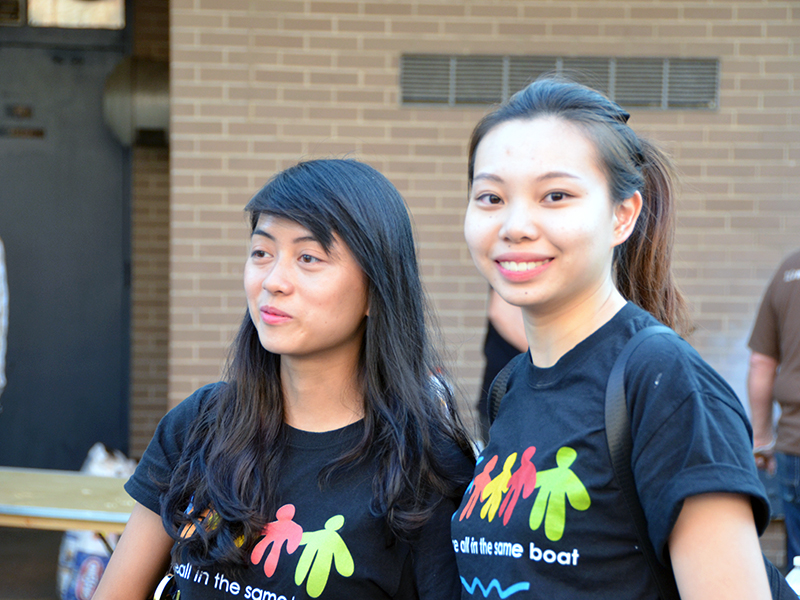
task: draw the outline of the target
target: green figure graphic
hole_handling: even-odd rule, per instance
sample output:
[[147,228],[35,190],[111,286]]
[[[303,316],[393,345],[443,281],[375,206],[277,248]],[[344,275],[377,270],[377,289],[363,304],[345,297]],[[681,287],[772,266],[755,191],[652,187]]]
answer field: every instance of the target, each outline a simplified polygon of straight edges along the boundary
[[344,524],[344,517],[340,515],[335,515],[326,522],[323,530],[303,533],[300,545],[306,545],[298,562],[295,574],[295,584],[299,586],[308,575],[307,588],[308,595],[314,598],[319,597],[324,590],[328,580],[332,563],[336,568],[337,572],[344,577],[350,577],[354,571],[354,563],[351,555],[344,541],[337,532]]
[[508,492],[508,483],[512,475],[511,469],[516,460],[517,454],[516,452],[507,457],[505,462],[502,471],[485,486],[481,494],[481,500],[486,501],[481,509],[480,517],[485,519],[488,513],[488,522],[492,521],[502,501],[503,494]]
[[536,531],[544,519],[545,525],[544,529],[546,537],[552,541],[559,541],[564,534],[566,515],[566,498],[574,509],[582,511],[587,510],[591,504],[590,497],[584,485],[570,468],[577,457],[577,452],[569,447],[561,447],[556,454],[557,467],[549,470],[539,471],[535,487],[540,489],[530,514],[529,523],[531,529]]

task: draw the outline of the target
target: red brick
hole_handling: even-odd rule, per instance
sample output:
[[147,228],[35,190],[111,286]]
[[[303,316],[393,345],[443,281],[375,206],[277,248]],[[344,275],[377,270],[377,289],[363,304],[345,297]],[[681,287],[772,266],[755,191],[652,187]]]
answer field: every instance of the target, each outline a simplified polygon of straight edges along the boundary
[[326,49],[333,50],[356,50],[359,46],[359,41],[348,36],[327,36],[315,34],[309,38],[309,47],[314,50]]
[[249,10],[250,0],[196,0],[199,9],[204,10],[244,11]]
[[274,83],[293,83],[291,84],[303,83],[304,79],[304,73],[300,71],[290,70],[266,69],[260,69],[255,72],[255,81]]
[[304,42],[302,35],[294,34],[271,34],[267,35],[257,35],[253,36],[253,42],[256,47],[273,48],[286,48],[299,49],[303,48]]
[[545,6],[523,6],[523,16],[528,19],[545,21],[557,19],[563,19],[572,18],[574,9],[569,6],[564,6],[553,3]]
[[658,20],[677,19],[679,16],[679,8],[676,6],[658,6],[653,5],[649,6],[630,6],[630,18],[634,19],[651,20]]
[[411,15],[411,3],[393,2],[380,2],[378,3],[365,3],[363,6],[364,13],[368,15]]
[[387,30],[388,23],[383,20],[357,19],[338,19],[336,29],[340,33],[352,32],[361,33],[381,33]]
[[228,27],[231,29],[241,29],[249,32],[266,29],[272,30],[278,28],[279,22],[278,17],[273,17],[261,16],[250,14],[245,15],[230,15],[227,17]]
[[755,38],[766,37],[764,30],[760,24],[712,24],[711,31],[712,36],[717,37],[750,38]]
[[329,90],[307,89],[302,88],[292,89],[287,88],[282,91],[283,100],[293,102],[321,102],[328,103],[332,101],[332,92]]
[[417,14],[424,16],[451,17],[455,17],[466,16],[467,8],[466,3],[454,3],[450,4],[417,4]]
[[547,32],[547,25],[544,23],[536,23],[532,22],[528,23],[504,23],[502,22],[498,24],[498,34],[505,35],[544,36]]
[[287,53],[283,55],[283,64],[288,66],[305,67],[328,67],[332,66],[332,56],[329,54],[322,54],[316,53],[312,54],[296,53]]
[[311,12],[314,14],[324,14],[329,13],[338,15],[342,14],[346,14],[350,15],[359,13],[359,2],[311,2]]
[[328,32],[332,30],[332,23],[331,19],[311,18],[287,18],[289,17],[283,19],[283,27],[285,30],[306,31],[314,31],[312,32],[324,31]]
[[593,37],[598,35],[600,30],[600,25],[597,23],[594,24],[556,23],[551,24],[551,31],[553,35],[560,36],[589,36]]
[[473,17],[490,18],[494,19],[499,18],[517,18],[521,16],[521,3],[514,2],[510,2],[505,4],[498,3],[476,4],[469,5],[469,16]]
[[423,34],[432,34],[440,31],[440,21],[432,21],[417,19],[405,21],[397,20],[390,21],[389,25],[392,33],[408,33],[420,35]]

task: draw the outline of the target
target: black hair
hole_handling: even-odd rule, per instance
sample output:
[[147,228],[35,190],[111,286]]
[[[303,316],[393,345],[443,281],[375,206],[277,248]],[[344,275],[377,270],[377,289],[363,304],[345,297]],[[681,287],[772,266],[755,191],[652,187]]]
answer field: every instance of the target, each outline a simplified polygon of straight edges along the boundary
[[687,305],[673,278],[671,265],[676,223],[676,176],[674,167],[668,156],[653,143],[637,135],[627,124],[630,115],[616,103],[593,89],[562,78],[548,76],[532,82],[479,121],[472,133],[469,146],[468,181],[472,186],[476,149],[486,134],[499,125],[513,120],[529,120],[544,116],[554,116],[579,127],[594,144],[600,166],[606,176],[612,201],[618,204],[639,190],[643,199],[642,211],[629,238],[614,250],[614,275],[617,288],[624,297],[645,309],[662,322],[684,334],[691,332],[692,328]]
[[[323,486],[340,471],[368,459],[376,461],[371,512],[384,517],[392,533],[398,537],[410,536],[430,517],[440,497],[458,500],[466,482],[456,481],[440,457],[440,450],[454,441],[466,455],[472,456],[470,445],[455,409],[453,398],[426,329],[428,310],[418,270],[412,229],[405,202],[394,186],[374,168],[354,160],[331,159],[302,162],[274,176],[246,205],[252,231],[263,214],[291,220],[307,228],[327,251],[337,235],[350,250],[367,278],[369,310],[359,361],[359,377],[364,399],[364,433],[358,444],[343,456],[335,457],[319,477]],[[167,490],[162,494],[162,520],[177,541],[176,558],[190,560],[198,566],[243,564],[247,547],[258,537],[265,523],[273,519],[278,506],[275,494],[287,434],[280,377],[280,356],[264,350],[249,314],[245,313],[226,366],[226,384],[195,422]],[[201,527],[199,515],[204,508],[212,508],[220,516],[215,527]],[[181,538],[178,531],[193,524],[198,535]],[[189,502],[196,508],[190,515],[184,512]]]

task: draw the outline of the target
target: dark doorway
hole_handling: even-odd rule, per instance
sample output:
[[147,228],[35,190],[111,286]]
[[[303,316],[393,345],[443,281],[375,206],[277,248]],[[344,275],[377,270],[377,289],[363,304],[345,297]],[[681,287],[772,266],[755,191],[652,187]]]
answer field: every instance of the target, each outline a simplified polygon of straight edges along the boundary
[[79,468],[90,446],[98,441],[127,452],[128,428],[129,339],[129,238],[130,156],[106,128],[101,113],[105,78],[124,55],[121,32],[67,32],[60,36],[46,33],[26,38],[23,31],[0,28],[0,235],[5,243],[10,302],[7,356],[7,387],[0,400],[0,465],[72,469]]

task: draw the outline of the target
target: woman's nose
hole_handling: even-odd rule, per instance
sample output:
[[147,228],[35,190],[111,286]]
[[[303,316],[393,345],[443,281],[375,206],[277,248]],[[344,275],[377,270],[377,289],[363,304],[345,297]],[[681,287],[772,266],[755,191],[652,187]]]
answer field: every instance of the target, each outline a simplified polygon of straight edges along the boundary
[[503,220],[499,233],[500,237],[511,242],[516,242],[535,239],[539,236],[539,225],[536,212],[533,207],[529,206],[529,203],[523,200],[512,201],[507,204],[502,216]]
[[265,275],[262,281],[262,287],[267,291],[273,294],[284,294],[291,293],[293,286],[289,266],[281,259],[275,261]]

